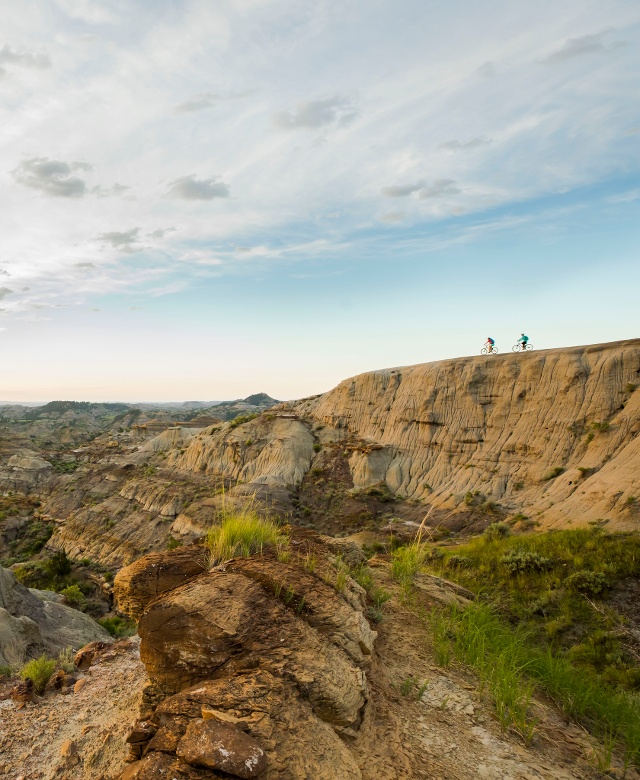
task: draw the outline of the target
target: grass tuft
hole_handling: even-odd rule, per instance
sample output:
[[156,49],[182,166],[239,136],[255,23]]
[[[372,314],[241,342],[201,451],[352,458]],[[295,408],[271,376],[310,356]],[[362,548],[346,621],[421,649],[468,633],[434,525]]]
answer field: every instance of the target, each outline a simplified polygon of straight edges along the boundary
[[48,659],[44,654],[37,659],[32,660],[26,663],[22,668],[19,675],[24,679],[31,679],[33,683],[35,691],[40,695],[44,692],[47,683],[55,670],[56,664],[56,660]]
[[274,547],[280,560],[286,560],[289,542],[289,537],[278,522],[261,516],[252,504],[236,508],[223,506],[218,515],[220,524],[211,528],[207,536],[207,545],[209,549],[212,563],[216,564],[237,557],[245,557],[262,552],[265,547]]

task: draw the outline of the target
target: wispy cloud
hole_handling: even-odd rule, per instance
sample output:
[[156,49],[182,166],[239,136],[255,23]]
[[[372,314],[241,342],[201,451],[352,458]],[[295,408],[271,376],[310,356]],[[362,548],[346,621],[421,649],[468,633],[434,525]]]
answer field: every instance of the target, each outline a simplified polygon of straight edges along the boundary
[[488,145],[492,143],[493,139],[483,136],[470,139],[469,141],[463,142],[454,139],[441,144],[440,148],[450,151],[463,151],[474,150]]
[[140,250],[136,245],[141,228],[135,227],[127,231],[113,231],[104,233],[98,236],[97,240],[102,243],[107,244],[120,251],[129,253]]
[[84,196],[87,188],[85,180],[73,174],[79,171],[88,171],[92,169],[92,165],[82,162],[67,162],[41,157],[35,157],[23,161],[11,172],[15,180],[22,185],[38,190],[48,195],[56,197],[77,198]]
[[212,200],[218,198],[227,198],[231,195],[228,185],[216,176],[204,179],[198,179],[194,174],[177,178],[169,184],[167,196],[187,200]]
[[358,115],[358,110],[351,100],[344,96],[336,95],[336,96],[308,101],[301,101],[292,110],[276,112],[273,116],[274,125],[279,128],[287,130],[298,129],[316,130],[327,126],[345,126],[351,123]]
[[118,184],[120,183],[116,183],[110,187],[105,188],[99,185],[95,186],[91,189],[91,193],[97,197],[102,198],[113,197],[117,197],[122,195],[131,189],[129,186]]
[[0,79],[7,74],[6,66],[22,68],[39,69],[45,69],[51,67],[51,61],[48,55],[41,53],[34,53],[26,51],[19,51],[6,44],[0,50]]
[[0,300],[1,300],[8,295],[12,294],[13,290],[7,287],[0,287]]
[[453,179],[435,179],[431,184],[427,184],[424,180],[420,180],[413,183],[409,183],[401,185],[392,185],[381,188],[381,194],[386,197],[395,198],[399,198],[408,197],[415,194],[421,199],[429,199],[449,195],[454,195],[462,192]]
[[256,93],[258,90],[247,90],[241,92],[233,93],[224,95],[224,94],[209,92],[203,92],[195,95],[174,107],[173,112],[176,114],[196,112],[215,107],[223,103],[230,101],[239,100]]
[[586,55],[608,51],[612,51],[626,45],[625,41],[617,41],[606,44],[606,38],[610,33],[610,31],[604,31],[599,33],[573,38],[568,38],[560,48],[545,58],[543,62],[552,63],[563,62],[578,57]]

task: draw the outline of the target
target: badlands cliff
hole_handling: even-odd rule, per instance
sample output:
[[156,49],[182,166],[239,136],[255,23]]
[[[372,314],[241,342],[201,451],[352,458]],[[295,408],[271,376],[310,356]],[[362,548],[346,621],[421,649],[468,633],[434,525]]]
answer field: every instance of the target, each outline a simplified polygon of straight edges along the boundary
[[257,415],[195,429],[173,428],[146,440],[102,438],[66,457],[76,458],[76,470],[61,475],[49,466],[45,452],[15,453],[0,463],[0,488],[38,496],[56,529],[48,547],[67,550],[71,557],[101,560],[105,565],[118,566],[175,541],[187,543],[201,536],[211,524],[222,490],[228,496],[255,494],[287,518],[335,535],[387,529],[392,520],[414,529],[428,511],[433,525],[481,530],[481,511],[485,511],[485,524],[498,516],[523,518],[540,528],[605,523],[611,530],[635,530],[640,524],[640,339],[628,341],[517,354],[464,358],[366,373],[346,380],[326,394],[280,405]]
[[172,462],[178,470],[225,474],[252,484],[298,485],[313,464],[314,447],[339,445],[347,456],[354,491],[384,483],[394,494],[438,507],[457,508],[476,492],[508,509],[537,515],[546,525],[582,524],[606,518],[617,529],[637,529],[640,518],[640,391],[640,339],[623,342],[518,354],[465,358],[366,373],[341,382],[335,389],[316,397],[280,406],[272,418],[259,418],[234,432],[223,429],[200,435]]

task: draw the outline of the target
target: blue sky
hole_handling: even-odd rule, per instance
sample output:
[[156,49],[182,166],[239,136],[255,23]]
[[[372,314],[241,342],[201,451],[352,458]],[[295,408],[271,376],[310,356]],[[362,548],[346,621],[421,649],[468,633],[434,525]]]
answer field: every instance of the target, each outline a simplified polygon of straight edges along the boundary
[[26,0],[0,9],[0,366],[0,400],[99,399],[145,400],[226,399],[262,390],[283,399],[325,391],[346,376],[372,369],[477,353],[488,334],[506,351],[524,329],[538,349],[639,336],[640,72],[640,6],[632,0],[542,2],[459,0],[455,5],[427,0],[319,0],[311,5],[288,0],[178,1]]

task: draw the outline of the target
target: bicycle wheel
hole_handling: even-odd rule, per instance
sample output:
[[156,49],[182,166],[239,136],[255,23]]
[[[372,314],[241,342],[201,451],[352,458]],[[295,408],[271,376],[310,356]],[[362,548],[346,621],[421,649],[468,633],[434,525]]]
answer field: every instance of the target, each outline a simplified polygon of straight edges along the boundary
[[514,346],[513,344],[512,350],[515,354],[515,352],[519,352],[521,351],[520,344],[515,344]]
[[498,348],[494,345],[492,348],[492,354],[498,354]]
[[528,351],[533,350],[533,348],[532,344],[528,343],[527,342],[525,349]]
[[484,355],[488,354],[487,353],[487,348],[483,347],[481,350],[481,354]]

